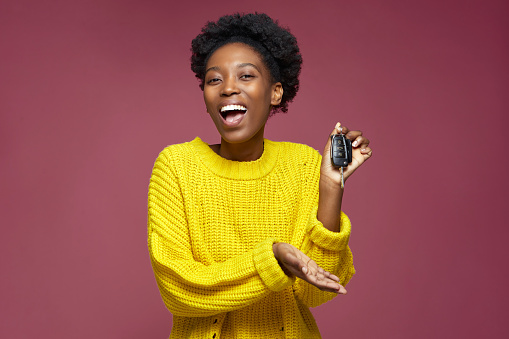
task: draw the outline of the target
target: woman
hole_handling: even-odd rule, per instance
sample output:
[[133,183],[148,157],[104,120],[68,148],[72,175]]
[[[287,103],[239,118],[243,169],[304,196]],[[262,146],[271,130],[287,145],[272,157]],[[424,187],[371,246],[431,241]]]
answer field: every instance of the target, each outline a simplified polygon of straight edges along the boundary
[[[208,145],[199,139],[165,148],[156,160],[149,187],[148,214],[148,244],[155,276],[164,302],[173,315],[173,327],[169,338],[319,338],[320,334],[309,308],[319,305],[346,291],[344,286],[355,272],[349,247],[350,221],[341,211],[342,191],[340,172],[331,165],[329,156],[322,157],[308,146],[264,139],[264,127],[269,116],[280,111],[286,112],[298,89],[301,58],[295,37],[264,14],[235,14],[206,25],[192,43],[192,68],[200,82],[206,107],[221,137],[221,144]],[[353,160],[343,173],[346,180],[371,154],[368,140],[359,131],[350,131],[338,123],[331,133],[343,132],[353,143]],[[323,154],[329,155],[330,137]]]

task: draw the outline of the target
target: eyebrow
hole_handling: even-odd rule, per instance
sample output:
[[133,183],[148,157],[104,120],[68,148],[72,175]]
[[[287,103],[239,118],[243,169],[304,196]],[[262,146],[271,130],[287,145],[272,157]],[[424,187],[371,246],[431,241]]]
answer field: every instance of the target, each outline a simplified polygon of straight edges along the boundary
[[[250,66],[254,68],[259,72],[262,73],[260,69],[255,65],[251,63],[242,63],[238,65],[237,64],[237,68],[241,68]],[[209,71],[219,71],[220,69],[220,67],[216,66],[215,66],[208,68],[205,72],[206,75]]]
[[206,75],[209,71],[213,70],[216,71],[218,71],[221,69],[219,67],[215,66],[208,68],[205,72]]
[[250,66],[254,68],[260,73],[262,73],[260,69],[255,65],[251,63],[242,63],[238,65],[237,68],[241,68]]

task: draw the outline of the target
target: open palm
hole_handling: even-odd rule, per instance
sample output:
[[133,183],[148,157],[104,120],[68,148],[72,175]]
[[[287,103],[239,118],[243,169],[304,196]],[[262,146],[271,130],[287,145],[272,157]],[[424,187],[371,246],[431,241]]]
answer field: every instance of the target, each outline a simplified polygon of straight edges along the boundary
[[341,294],[346,294],[346,290],[343,286],[339,284],[339,278],[331,273],[318,266],[315,261],[311,259],[301,251],[292,245],[287,243],[277,243],[273,245],[274,255],[287,275],[293,275],[315,286],[321,290]]

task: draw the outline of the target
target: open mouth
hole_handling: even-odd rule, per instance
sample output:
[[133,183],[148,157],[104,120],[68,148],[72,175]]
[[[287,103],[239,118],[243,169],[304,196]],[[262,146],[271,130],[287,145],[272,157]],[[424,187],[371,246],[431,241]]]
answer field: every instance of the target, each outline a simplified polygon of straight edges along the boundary
[[226,105],[221,108],[220,113],[223,119],[228,123],[234,123],[241,120],[243,118],[245,113],[247,112],[247,108],[241,105]]

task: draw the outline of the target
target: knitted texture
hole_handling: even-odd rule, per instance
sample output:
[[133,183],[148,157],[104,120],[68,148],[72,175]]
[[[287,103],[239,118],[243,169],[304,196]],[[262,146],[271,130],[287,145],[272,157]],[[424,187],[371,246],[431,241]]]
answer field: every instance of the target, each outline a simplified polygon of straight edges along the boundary
[[173,316],[173,325],[170,338],[321,338],[310,309],[334,298],[336,294],[322,291],[300,279],[286,276],[274,256],[272,246],[274,242],[287,242],[300,249],[326,270],[336,274],[344,286],[355,272],[348,243],[351,227],[349,219],[342,212],[339,232],[330,232],[317,220],[318,192],[321,157],[318,152],[305,145],[265,140],[263,154],[257,161],[239,162],[227,160],[218,155],[203,141],[197,138],[190,142],[169,146],[160,153],[154,165],[149,187],[148,204],[148,245],[153,268],[162,299]]

